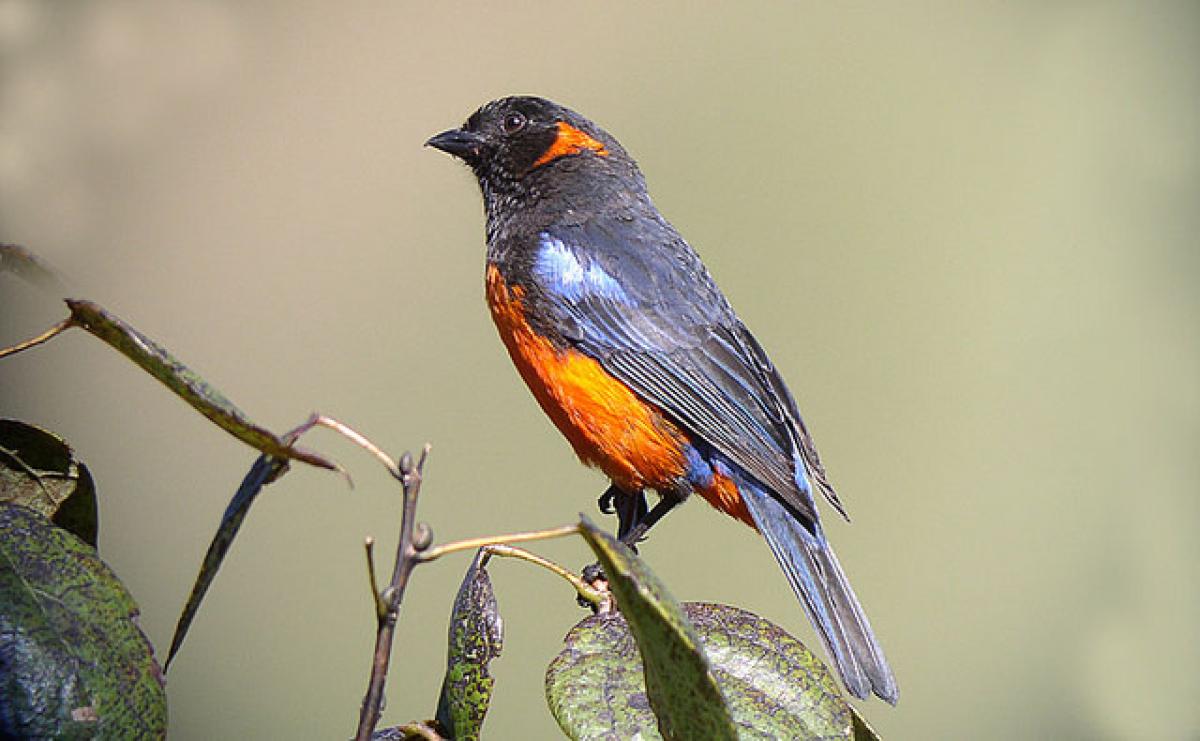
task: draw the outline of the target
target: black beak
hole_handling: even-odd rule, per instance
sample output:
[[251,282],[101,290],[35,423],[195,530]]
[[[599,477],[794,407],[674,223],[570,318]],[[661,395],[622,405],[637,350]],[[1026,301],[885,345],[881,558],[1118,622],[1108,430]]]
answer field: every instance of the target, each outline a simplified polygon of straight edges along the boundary
[[425,144],[469,162],[479,158],[485,140],[480,134],[460,129],[453,129],[438,134],[429,139]]

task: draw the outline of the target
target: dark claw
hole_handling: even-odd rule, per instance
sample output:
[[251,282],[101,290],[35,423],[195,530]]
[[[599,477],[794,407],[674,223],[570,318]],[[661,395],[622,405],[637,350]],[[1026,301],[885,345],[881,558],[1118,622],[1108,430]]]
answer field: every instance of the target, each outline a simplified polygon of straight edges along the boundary
[[648,540],[648,534],[645,529],[635,528],[618,539],[629,548],[635,553],[639,553],[637,544]]
[[610,487],[598,498],[597,503],[599,509],[603,514],[610,515],[616,512],[616,508],[615,501],[618,491],[615,487]]
[[682,502],[686,495],[664,494],[652,509],[647,512],[644,495],[639,494],[634,505],[634,514],[627,518],[623,516],[618,533],[619,539],[637,553],[636,544],[646,539],[647,534],[651,528],[671,510]]

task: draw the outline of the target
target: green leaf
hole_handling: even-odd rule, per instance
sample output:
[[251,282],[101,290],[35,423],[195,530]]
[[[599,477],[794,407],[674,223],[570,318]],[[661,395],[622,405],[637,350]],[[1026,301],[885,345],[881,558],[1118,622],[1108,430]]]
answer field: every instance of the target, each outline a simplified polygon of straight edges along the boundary
[[845,739],[851,736],[851,712],[835,678],[822,662],[799,641],[771,622],[739,608],[720,604],[688,603],[684,609],[700,636],[743,738],[782,738]]
[[463,580],[453,605],[449,631],[447,668],[438,702],[437,721],[453,740],[472,741],[479,738],[493,691],[494,679],[489,672],[489,662],[501,654],[503,639],[503,626],[493,588],[486,567],[486,557],[481,550],[476,555]]
[[287,470],[288,464],[286,460],[262,454],[255,462],[227,507],[207,551],[187,602],[177,622],[166,662],[167,669],[181,646],[203,599],[215,577],[251,505],[264,486],[274,481]]
[[[677,603],[662,584],[631,550],[583,517],[580,532],[599,558],[619,607],[634,638],[644,669],[645,700],[657,719],[657,729],[665,739],[736,739],[737,732],[716,679],[711,671],[699,638]],[[564,731],[575,739],[596,737],[579,730],[591,720],[573,713],[580,706],[571,685],[553,681],[557,668],[564,668],[557,658],[550,668],[547,679],[547,692],[552,711]],[[624,715],[629,708],[617,708],[612,711]],[[590,692],[591,688],[580,685],[579,692]],[[643,735],[655,727],[649,726],[641,729]]]
[[124,587],[93,549],[28,507],[0,502],[0,738],[163,738],[167,730],[167,708],[162,676],[148,640],[137,625],[138,608]]
[[551,711],[563,732],[572,739],[627,739],[631,738],[660,739],[656,720],[646,695],[643,668],[636,644],[623,617],[617,611],[590,616],[576,625],[566,636],[564,648],[548,667],[545,683],[545,691]]
[[86,466],[75,459],[72,449],[59,437],[46,430],[17,420],[0,419],[0,502],[12,502],[31,508],[49,518],[57,525],[66,529],[93,547],[97,544],[98,519],[94,483]]
[[[878,737],[858,735],[858,720],[841,694],[835,678],[812,652],[777,626],[740,608],[706,603],[686,603],[682,607],[700,637],[741,739],[869,739]],[[568,735],[577,739],[630,738],[639,733],[646,739],[660,738],[643,684],[641,660],[625,619],[618,612],[592,616],[578,623],[566,637],[566,645],[547,672],[547,692],[553,712]]]
[[300,447],[255,423],[218,390],[149,337],[95,303],[87,300],[66,299],[71,314],[71,324],[82,328],[120,352],[167,387],[196,410],[236,438],[265,454],[286,459],[296,459],[327,470],[341,470],[335,463],[316,453]]

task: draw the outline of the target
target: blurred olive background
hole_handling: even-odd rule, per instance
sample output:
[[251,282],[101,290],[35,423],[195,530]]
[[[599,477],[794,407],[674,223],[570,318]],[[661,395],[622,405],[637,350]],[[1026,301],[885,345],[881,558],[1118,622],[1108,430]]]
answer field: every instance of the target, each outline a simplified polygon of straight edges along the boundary
[[[593,507],[604,480],[579,466],[512,372],[482,303],[482,210],[467,169],[421,144],[494,96],[531,91],[573,106],[615,133],[641,163],[660,207],[691,241],[791,383],[855,523],[829,522],[829,531],[887,649],[903,690],[899,707],[863,706],[885,738],[1200,738],[1199,442],[1200,6],[1194,3],[800,4],[652,5],[157,2],[85,3],[0,0],[0,240],[25,244],[65,274],[71,294],[99,301],[169,347],[261,422],[282,431],[316,409],[344,420],[394,452],[434,443],[421,512],[441,540],[560,524]],[[169,677],[173,738],[347,738],[353,731],[374,637],[361,542],[370,533],[392,552],[399,497],[372,460],[325,432],[308,440],[352,468],[354,491],[329,474],[301,469],[267,491],[251,514]],[[61,432],[93,470],[102,494],[101,551],[142,604],[144,626],[162,653],[220,513],[254,456],[113,352],[80,331],[0,364],[0,411]],[[817,643],[767,548],[751,533],[696,501],[666,520],[643,552],[677,597],[737,603]],[[501,562],[493,569],[508,631],[487,735],[493,738],[554,738],[558,732],[542,700],[542,672],[579,612],[564,584],[523,564]],[[445,620],[466,556],[420,569],[403,611],[385,717],[392,723],[432,715],[443,664]],[[0,276],[0,343],[30,336],[63,316],[61,304],[10,276]],[[536,549],[575,568],[590,560],[580,542],[556,542]]]

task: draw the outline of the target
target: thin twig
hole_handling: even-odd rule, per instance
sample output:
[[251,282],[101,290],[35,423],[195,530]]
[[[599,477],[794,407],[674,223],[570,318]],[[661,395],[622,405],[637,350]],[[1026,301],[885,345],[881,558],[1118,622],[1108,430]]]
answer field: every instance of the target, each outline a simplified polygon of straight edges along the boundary
[[366,536],[364,544],[368,573],[369,585],[376,611],[377,621],[383,618],[387,609],[387,604],[382,600],[377,580],[375,564],[373,553],[375,540],[372,536]]
[[6,357],[45,343],[54,337],[72,327],[77,326],[76,323],[72,317],[68,317],[54,325],[42,333],[32,338],[11,346],[0,348],[0,358]]
[[414,466],[410,453],[404,453],[396,468],[405,493],[399,539],[392,578],[382,596],[387,608],[378,616],[376,639],[368,688],[361,709],[355,741],[369,741],[381,714],[385,683],[388,672],[397,620],[412,570],[418,563],[419,552],[413,541],[416,524],[416,507],[422,481],[421,470],[427,456],[429,446],[425,446],[419,465]]
[[[361,447],[377,459],[389,472],[393,477],[399,480],[403,475],[396,461],[395,461],[365,436],[348,426],[333,418],[320,414],[315,414],[311,420],[312,424],[322,426],[337,432]],[[429,446],[427,444],[417,468],[419,474],[422,467]]]
[[544,540],[578,534],[580,526],[572,524],[538,531],[522,532],[504,535],[486,536],[450,542],[442,545],[430,548],[417,556],[418,561],[423,563],[432,561],[449,554],[466,550],[472,550],[487,546]]
[[554,573],[569,582],[574,588],[579,596],[593,605],[599,606],[605,602],[607,598],[605,594],[587,584],[578,576],[560,565],[522,548],[501,544],[488,546],[484,548],[485,553],[496,556],[520,559],[540,566]]
[[361,708],[355,741],[369,741],[380,718],[396,627],[405,592],[413,570],[416,566],[455,552],[490,546],[500,546],[493,553],[530,560],[567,578],[583,598],[597,605],[602,599],[593,589],[560,567],[527,551],[510,547],[509,543],[541,540],[577,534],[580,526],[572,525],[538,531],[462,540],[430,548],[431,533],[428,528],[416,522],[416,511],[425,465],[431,447],[426,443],[415,465],[412,455],[406,452],[396,464],[388,465],[390,459],[375,446],[346,426],[315,414],[306,426],[322,425],[335,430],[362,445],[394,471],[403,488],[403,509],[394,567],[390,583],[381,593],[376,589],[372,538],[366,546],[377,615],[377,632],[368,687]]
[[417,472],[422,475],[426,461],[433,446],[428,442],[423,445],[420,457],[417,463]]

